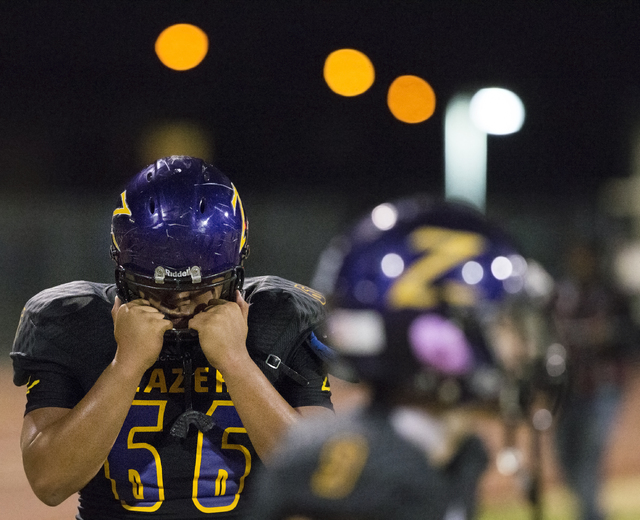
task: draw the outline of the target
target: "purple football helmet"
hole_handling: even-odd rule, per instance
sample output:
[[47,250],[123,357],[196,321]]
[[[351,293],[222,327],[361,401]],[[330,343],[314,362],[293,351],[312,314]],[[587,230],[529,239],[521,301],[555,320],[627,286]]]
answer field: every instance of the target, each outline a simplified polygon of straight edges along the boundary
[[222,172],[200,159],[187,156],[172,156],[160,159],[140,171],[127,185],[113,214],[111,230],[111,255],[116,264],[116,281],[120,298],[125,302],[138,298],[142,289],[161,295],[163,291],[199,291],[223,285],[222,298],[234,299],[236,289],[241,289],[244,277],[243,262],[248,255],[247,232],[249,227],[237,189]]
[[324,334],[326,341],[336,349],[343,364],[340,368],[347,378],[356,378],[373,384],[374,388],[402,387],[414,393],[430,396],[444,406],[483,400],[495,402],[499,397],[506,372],[522,378],[525,365],[537,352],[527,326],[529,303],[528,272],[530,266],[506,234],[475,209],[465,204],[439,200],[420,195],[377,206],[345,234],[334,239],[319,261],[312,286],[326,295],[331,309]]

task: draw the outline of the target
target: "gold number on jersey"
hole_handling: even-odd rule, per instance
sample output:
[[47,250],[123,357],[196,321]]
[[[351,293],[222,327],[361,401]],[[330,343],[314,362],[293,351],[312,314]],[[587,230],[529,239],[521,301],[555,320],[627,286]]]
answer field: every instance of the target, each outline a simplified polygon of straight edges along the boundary
[[331,439],[325,443],[320,454],[318,466],[311,477],[310,486],[312,493],[319,497],[330,499],[340,499],[349,495],[353,490],[360,476],[368,458],[369,452],[368,442],[364,436],[356,434]]
[[[162,430],[163,419],[167,402],[152,400],[148,401],[134,400],[131,406],[143,406],[149,408],[157,408],[157,415],[152,412],[149,417],[156,420],[156,424],[134,427],[130,429],[126,438],[127,449],[134,450],[138,449],[147,452],[146,463],[149,468],[155,468],[155,480],[152,487],[157,490],[157,500],[145,506],[130,505],[120,498],[117,488],[115,479],[111,474],[110,464],[108,460],[104,463],[105,476],[111,481],[113,493],[116,499],[120,501],[122,507],[130,511],[137,511],[152,512],[157,511],[164,501],[164,489],[161,460],[157,449],[149,443],[141,442],[135,442],[134,438],[137,433],[152,432],[157,432]],[[144,487],[139,472],[133,469],[128,469],[127,472],[129,481],[134,499],[139,500],[144,500]]]

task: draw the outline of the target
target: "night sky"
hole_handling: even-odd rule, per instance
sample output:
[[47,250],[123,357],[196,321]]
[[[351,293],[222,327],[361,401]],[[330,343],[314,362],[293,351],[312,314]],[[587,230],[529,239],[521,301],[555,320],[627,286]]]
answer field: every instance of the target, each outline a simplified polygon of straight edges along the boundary
[[[55,189],[115,192],[131,174],[142,167],[137,152],[142,130],[164,120],[189,119],[208,129],[215,146],[215,162],[232,177],[241,191],[270,192],[336,190],[366,201],[420,190],[443,191],[443,117],[447,101],[457,92],[496,85],[514,90],[526,105],[527,117],[520,133],[489,138],[488,195],[535,195],[541,198],[593,197],[606,178],[630,174],[630,132],[640,115],[640,2],[497,2],[333,0],[297,1],[146,1],[74,2],[59,0],[52,2],[12,2],[0,7],[0,57],[1,75],[0,143],[3,190],[27,193]],[[210,49],[200,67],[178,73],[163,66],[152,51],[155,40],[164,27],[183,21],[197,25],[209,35]],[[370,58],[376,70],[375,84],[364,94],[350,99],[329,91],[321,72],[327,54],[339,48],[357,48]],[[385,105],[389,83],[402,74],[418,75],[430,83],[438,98],[435,115],[421,124],[406,124],[395,119]]]

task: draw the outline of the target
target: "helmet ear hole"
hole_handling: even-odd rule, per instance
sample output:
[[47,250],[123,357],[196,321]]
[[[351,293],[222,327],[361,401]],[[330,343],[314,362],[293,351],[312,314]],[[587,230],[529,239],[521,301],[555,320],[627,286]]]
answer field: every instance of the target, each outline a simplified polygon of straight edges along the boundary
[[149,201],[149,206],[148,206],[150,214],[152,214],[152,216],[155,212],[155,202],[153,198],[152,197]]
[[200,213],[204,213],[205,211],[206,205],[206,201],[204,197],[200,199],[199,208]]

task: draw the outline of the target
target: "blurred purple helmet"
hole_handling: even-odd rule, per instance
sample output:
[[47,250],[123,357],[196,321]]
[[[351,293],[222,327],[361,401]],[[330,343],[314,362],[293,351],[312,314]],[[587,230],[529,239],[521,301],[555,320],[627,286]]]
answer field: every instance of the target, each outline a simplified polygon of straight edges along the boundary
[[[495,400],[498,396],[505,370],[515,370],[520,362],[528,358],[526,333],[514,316],[515,303],[527,300],[527,263],[507,235],[477,210],[465,204],[438,200],[422,195],[379,205],[345,234],[334,239],[319,261],[312,286],[326,295],[331,308],[325,333],[326,341],[337,350],[345,367],[354,372],[345,377],[356,377],[380,387],[403,386],[451,405],[470,400]],[[522,335],[518,345],[510,344],[509,334]]]
[[244,277],[243,262],[248,254],[247,234],[248,226],[241,200],[235,187],[221,171],[200,159],[187,156],[172,156],[160,159],[140,171],[127,185],[113,214],[111,229],[111,257],[117,263],[116,280],[119,295],[125,302],[137,298],[141,290],[166,291],[190,291],[206,289],[223,284],[222,298],[233,299],[236,288],[241,289]]

